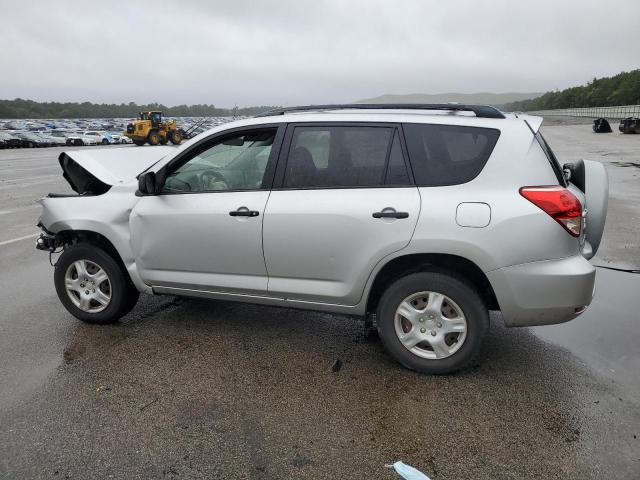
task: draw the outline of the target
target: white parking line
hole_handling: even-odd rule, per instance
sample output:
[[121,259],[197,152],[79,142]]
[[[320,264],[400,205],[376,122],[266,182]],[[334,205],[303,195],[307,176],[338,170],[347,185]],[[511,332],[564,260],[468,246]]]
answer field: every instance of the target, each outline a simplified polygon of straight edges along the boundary
[[36,233],[34,234],[33,234],[8,240],[0,242],[0,246],[6,245],[9,244],[28,239],[33,238],[39,235],[40,234]]
[[24,211],[39,208],[40,206],[38,205],[29,205],[31,206],[22,207],[10,210],[6,210],[0,211],[0,215],[3,215],[15,213]]

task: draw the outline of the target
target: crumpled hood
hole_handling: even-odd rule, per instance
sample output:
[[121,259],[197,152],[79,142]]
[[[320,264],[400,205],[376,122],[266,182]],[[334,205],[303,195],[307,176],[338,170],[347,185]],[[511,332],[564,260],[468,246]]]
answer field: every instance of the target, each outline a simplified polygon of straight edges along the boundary
[[153,147],[131,147],[117,148],[87,149],[64,152],[59,155],[59,162],[64,172],[64,176],[74,190],[79,193],[104,193],[110,186],[134,180],[137,175],[171,152],[175,152],[175,148],[167,146],[155,146]]

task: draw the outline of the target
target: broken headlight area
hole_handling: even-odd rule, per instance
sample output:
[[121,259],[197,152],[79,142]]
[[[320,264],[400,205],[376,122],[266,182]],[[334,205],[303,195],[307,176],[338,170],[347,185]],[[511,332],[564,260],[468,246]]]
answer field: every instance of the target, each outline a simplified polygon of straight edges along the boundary
[[56,253],[56,251],[64,247],[64,241],[60,236],[55,234],[48,231],[40,224],[38,225],[42,230],[42,232],[37,239],[35,245],[38,250],[48,251],[51,253]]

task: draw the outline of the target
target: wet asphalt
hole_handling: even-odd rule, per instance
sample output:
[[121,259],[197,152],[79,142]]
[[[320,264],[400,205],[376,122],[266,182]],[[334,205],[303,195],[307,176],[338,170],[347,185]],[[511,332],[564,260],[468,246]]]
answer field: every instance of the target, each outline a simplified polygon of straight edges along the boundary
[[[138,306],[116,326],[86,326],[69,315],[57,301],[47,254],[33,250],[33,238],[15,239],[34,234],[39,210],[32,202],[49,191],[67,191],[55,158],[61,149],[0,150],[0,424],[0,479],[45,478],[100,478],[322,479],[399,478],[384,466],[399,459],[418,468],[434,479],[640,479],[640,275],[599,268],[594,304],[580,318],[563,325],[523,329],[505,329],[499,314],[492,315],[492,327],[474,367],[453,376],[424,376],[403,369],[386,354],[378,338],[357,319],[303,311],[170,297],[142,296]],[[594,264],[624,268],[639,268],[640,168],[618,166],[615,162],[637,162],[640,155],[640,136],[594,135],[586,126],[546,127],[545,134],[559,156],[580,155],[605,162],[611,177],[611,198],[607,235]],[[343,366],[336,372],[332,367],[338,358]]]

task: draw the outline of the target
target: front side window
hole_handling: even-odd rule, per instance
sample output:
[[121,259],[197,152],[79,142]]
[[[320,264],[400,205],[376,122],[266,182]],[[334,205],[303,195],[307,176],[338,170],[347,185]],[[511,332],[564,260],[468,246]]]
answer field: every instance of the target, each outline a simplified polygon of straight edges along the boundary
[[163,186],[163,193],[190,192],[204,192],[238,190],[253,190],[262,188],[265,173],[277,129],[266,129],[240,134],[225,138],[204,148],[182,165],[168,175]]
[[405,124],[404,128],[407,146],[416,181],[419,186],[437,186],[461,184],[472,180],[481,172],[491,154],[500,134],[500,130],[485,128],[450,125],[428,124]]
[[393,159],[394,176],[393,183],[400,182],[405,184],[408,180],[401,151],[399,143],[395,145],[394,139],[397,134],[394,127],[342,126],[307,126],[294,128],[288,155],[284,183],[284,188],[374,187],[384,185],[390,159]]

